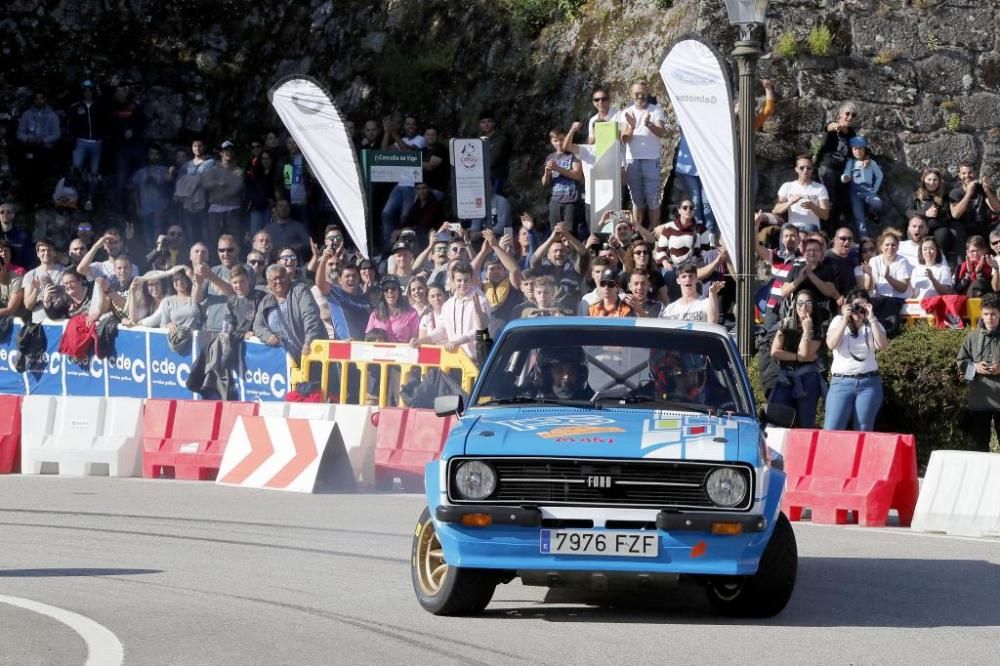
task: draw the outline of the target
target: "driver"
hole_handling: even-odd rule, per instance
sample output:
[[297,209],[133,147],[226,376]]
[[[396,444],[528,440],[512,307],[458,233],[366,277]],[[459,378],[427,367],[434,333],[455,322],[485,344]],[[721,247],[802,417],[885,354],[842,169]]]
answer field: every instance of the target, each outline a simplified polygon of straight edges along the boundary
[[594,394],[588,383],[589,368],[586,355],[582,347],[569,348],[545,349],[538,352],[538,363],[541,373],[541,391],[544,396],[562,400],[589,400]]
[[701,354],[680,352],[671,350],[655,349],[650,352],[649,368],[657,399],[704,404],[706,399],[705,388],[707,380],[707,361],[705,356]]

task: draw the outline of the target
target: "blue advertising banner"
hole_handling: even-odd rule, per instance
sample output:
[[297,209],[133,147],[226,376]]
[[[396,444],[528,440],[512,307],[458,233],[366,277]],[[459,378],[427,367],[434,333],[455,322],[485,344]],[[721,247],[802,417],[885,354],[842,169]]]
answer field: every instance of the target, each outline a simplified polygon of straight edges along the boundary
[[47,324],[43,326],[46,337],[46,351],[40,360],[28,364],[25,374],[27,381],[27,393],[41,395],[65,395],[63,359],[58,349],[64,326]]
[[148,381],[149,398],[176,399],[188,399],[192,398],[192,393],[186,389],[185,383],[189,375],[194,356],[193,352],[183,355],[174,352],[170,347],[167,340],[167,335],[151,330],[147,335]]
[[147,345],[148,331],[120,328],[115,343],[115,354],[103,360],[98,359],[92,360],[92,364],[98,367],[100,372],[107,378],[108,397],[149,397],[147,379],[148,368]]
[[287,356],[281,348],[271,347],[259,342],[247,342],[244,347],[240,376],[240,399],[244,401],[282,401],[288,390],[287,381],[289,370]]
[[[16,341],[23,324],[15,322],[10,338],[0,342],[0,393],[15,395],[31,394],[186,399],[199,398],[184,386],[197,353],[196,345],[190,354],[180,355],[170,349],[165,331],[153,329],[119,329],[115,344],[115,354],[105,359],[91,358],[84,367],[66,359],[57,352],[64,326],[45,324],[46,353],[23,374],[14,371],[18,355]],[[288,362],[283,350],[255,342],[244,344],[244,353],[240,370],[240,396],[244,401],[281,401],[287,392]]]
[[0,343],[0,393],[11,395],[21,395],[25,393],[25,380],[22,374],[15,372],[16,352],[16,338],[22,327],[19,322],[15,321],[9,338]]

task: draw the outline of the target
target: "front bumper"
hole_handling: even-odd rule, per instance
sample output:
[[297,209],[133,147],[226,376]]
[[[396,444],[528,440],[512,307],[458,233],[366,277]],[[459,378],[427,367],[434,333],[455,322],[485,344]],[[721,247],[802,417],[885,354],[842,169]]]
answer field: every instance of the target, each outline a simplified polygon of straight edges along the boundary
[[[743,533],[763,532],[769,524],[765,516],[716,512],[686,513],[663,510],[656,515],[656,526],[658,530],[669,532],[711,532],[713,523],[739,523]],[[543,514],[540,509],[532,507],[501,507],[486,505],[439,505],[435,512],[435,519],[440,522],[461,525],[463,516],[474,514],[486,514],[490,515],[492,525],[511,525],[523,527],[541,527]]]

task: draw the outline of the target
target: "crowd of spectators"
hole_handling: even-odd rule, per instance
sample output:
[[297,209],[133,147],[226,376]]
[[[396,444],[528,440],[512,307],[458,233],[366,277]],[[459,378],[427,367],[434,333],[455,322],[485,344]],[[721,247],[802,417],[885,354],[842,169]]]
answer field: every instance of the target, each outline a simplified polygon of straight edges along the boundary
[[[163,327],[180,345],[193,329],[251,336],[297,356],[315,339],[364,339],[459,348],[477,359],[476,331],[486,327],[494,334],[510,319],[541,316],[658,317],[732,325],[735,287],[731,262],[686,138],[667,125],[667,114],[641,80],[617,93],[602,85],[592,89],[593,116],[539,134],[540,182],[549,194],[547,217],[514,212],[507,196],[512,142],[493,112],[481,113],[478,133],[490,145],[492,212],[485,220],[456,220],[449,215],[450,164],[441,130],[411,115],[361,122],[356,147],[421,153],[422,182],[398,183],[376,193],[376,245],[368,258],[358,253],[322,192],[294,140],[274,130],[242,147],[227,139],[212,147],[201,137],[174,151],[146,141],[143,105],[122,85],[105,101],[92,81],[84,81],[78,102],[57,114],[39,92],[17,122],[15,167],[21,194],[0,204],[0,317],[20,316],[35,323],[84,315],[91,326],[111,317],[118,325]],[[802,154],[789,164],[795,173],[756,216],[760,289],[757,345],[768,399],[798,407],[800,425],[813,425],[818,399],[827,391],[826,427],[872,427],[882,394],[874,354],[898,328],[906,299],[983,295],[999,289],[1000,197],[972,161],[923,171],[913,189],[906,230],[880,224],[887,184],[854,104],[844,103],[824,130],[816,155]],[[590,229],[588,188],[595,121],[620,125],[629,208],[609,212]],[[680,140],[675,162],[677,188],[662,187],[661,140],[671,134]],[[774,106],[774,88],[765,81],[766,99],[754,125],[759,132]],[[59,145],[72,148],[69,163],[60,163]],[[958,175],[953,187],[945,183],[949,171]]]

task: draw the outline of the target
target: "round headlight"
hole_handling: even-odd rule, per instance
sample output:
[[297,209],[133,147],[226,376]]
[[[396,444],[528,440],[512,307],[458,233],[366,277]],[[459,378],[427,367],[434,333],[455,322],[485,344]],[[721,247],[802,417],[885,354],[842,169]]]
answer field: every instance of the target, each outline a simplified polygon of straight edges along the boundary
[[460,495],[467,499],[478,500],[488,497],[494,490],[496,486],[496,476],[494,470],[486,463],[479,461],[468,461],[460,464],[455,474],[455,486]]
[[734,468],[719,468],[710,473],[707,480],[706,489],[709,499],[718,506],[729,507],[736,506],[744,500],[748,489],[746,477]]

